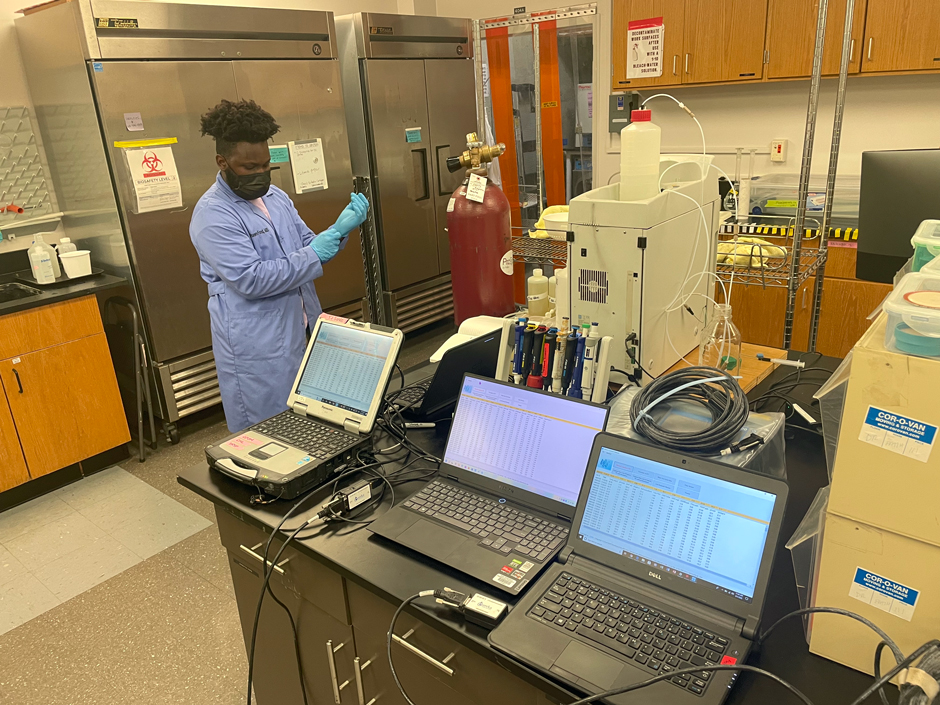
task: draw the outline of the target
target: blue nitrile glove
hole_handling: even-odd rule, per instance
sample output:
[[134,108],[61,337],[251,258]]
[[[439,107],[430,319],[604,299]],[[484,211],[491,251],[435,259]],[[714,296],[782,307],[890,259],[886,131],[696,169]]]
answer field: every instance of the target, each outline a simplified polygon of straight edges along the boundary
[[341,214],[332,227],[339,231],[345,237],[354,229],[360,225],[366,218],[369,205],[368,200],[362,194],[352,193],[350,202]]
[[320,260],[324,264],[336,256],[339,251],[341,241],[344,235],[337,230],[335,226],[332,226],[317,235],[310,244],[310,246]]

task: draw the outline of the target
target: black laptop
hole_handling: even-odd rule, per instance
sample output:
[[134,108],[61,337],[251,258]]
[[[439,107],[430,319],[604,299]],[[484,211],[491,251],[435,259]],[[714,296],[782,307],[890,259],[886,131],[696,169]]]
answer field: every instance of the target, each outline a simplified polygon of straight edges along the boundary
[[408,547],[511,594],[519,594],[555,556],[565,544],[594,437],[605,428],[609,407],[467,374],[462,385],[438,478],[369,525],[370,531]]
[[471,374],[491,378],[495,377],[502,332],[498,330],[465,342],[446,351],[433,374],[405,388],[395,399],[395,403],[401,410],[406,419],[413,421],[436,420],[445,417],[457,400],[464,375]]
[[[591,695],[646,680],[656,675],[685,668],[744,662],[756,635],[788,493],[786,482],[695,457],[645,445],[604,433],[595,440],[568,543],[555,563],[488,638],[494,647]],[[618,705],[638,703],[676,704],[721,703],[735,679],[731,671],[697,671],[690,675],[676,676],[634,692],[604,699]]]

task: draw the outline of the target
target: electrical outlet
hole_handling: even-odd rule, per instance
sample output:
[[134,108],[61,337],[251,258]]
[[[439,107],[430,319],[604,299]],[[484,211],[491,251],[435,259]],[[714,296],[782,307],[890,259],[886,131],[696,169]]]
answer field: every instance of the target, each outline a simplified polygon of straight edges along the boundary
[[785,139],[772,140],[770,147],[770,158],[771,162],[780,163],[786,162],[788,147],[788,140]]

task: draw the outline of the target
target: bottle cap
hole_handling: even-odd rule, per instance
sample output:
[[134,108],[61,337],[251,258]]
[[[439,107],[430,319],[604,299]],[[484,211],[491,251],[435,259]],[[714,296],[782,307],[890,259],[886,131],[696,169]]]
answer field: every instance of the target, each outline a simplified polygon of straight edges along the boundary
[[542,276],[542,269],[538,268],[537,268],[533,270],[533,276],[538,277]]
[[71,241],[69,237],[63,237],[60,239],[60,243],[70,243]]
[[631,122],[640,122],[651,121],[651,110],[632,110],[631,115]]

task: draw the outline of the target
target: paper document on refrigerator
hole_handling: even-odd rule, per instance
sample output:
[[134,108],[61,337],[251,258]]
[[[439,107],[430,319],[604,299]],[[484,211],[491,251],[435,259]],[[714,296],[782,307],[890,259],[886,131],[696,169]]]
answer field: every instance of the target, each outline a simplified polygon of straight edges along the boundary
[[136,201],[136,213],[144,213],[182,207],[182,198],[181,187],[172,146],[159,146],[134,149],[128,149],[124,151],[131,177]]
[[327,175],[321,138],[311,140],[288,142],[288,146],[295,193],[299,194],[328,189]]
[[627,78],[637,78],[658,77],[662,75],[662,56],[664,29],[663,17],[632,21],[628,22],[627,43]]

